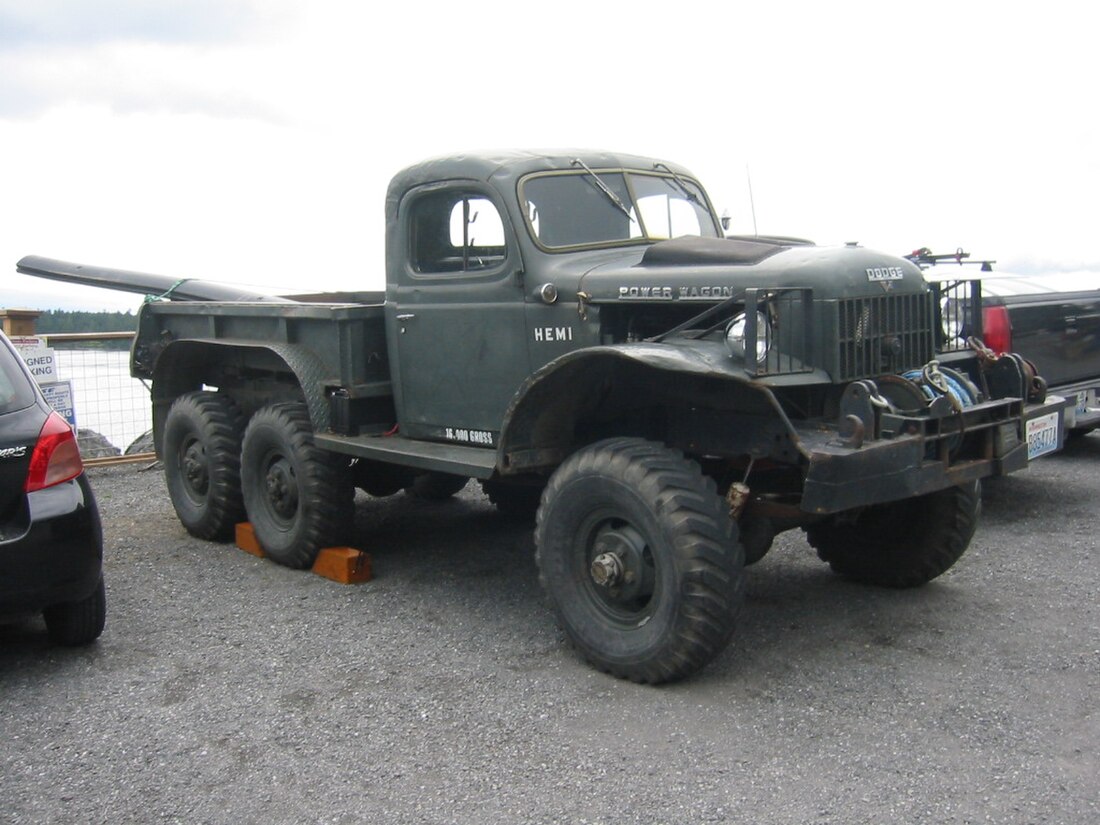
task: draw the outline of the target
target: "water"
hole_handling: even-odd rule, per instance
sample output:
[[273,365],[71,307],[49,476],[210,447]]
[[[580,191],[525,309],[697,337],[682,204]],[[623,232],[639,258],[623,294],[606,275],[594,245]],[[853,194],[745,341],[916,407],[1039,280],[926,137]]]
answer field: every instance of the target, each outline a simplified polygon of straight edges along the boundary
[[72,398],[78,431],[95,430],[123,451],[137,438],[151,428],[151,403],[149,393],[144,384],[129,375],[129,351],[111,351],[95,349],[65,350],[56,349],[57,374],[60,380],[71,380],[73,389]]

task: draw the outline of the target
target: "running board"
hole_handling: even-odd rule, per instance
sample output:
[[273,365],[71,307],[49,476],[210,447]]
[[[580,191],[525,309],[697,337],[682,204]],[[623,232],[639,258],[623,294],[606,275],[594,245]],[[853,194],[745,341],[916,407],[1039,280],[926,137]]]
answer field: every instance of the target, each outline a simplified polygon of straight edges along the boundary
[[406,466],[421,470],[442,472],[488,480],[493,474],[497,465],[496,450],[435,442],[409,439],[398,436],[349,436],[325,433],[315,435],[314,440],[317,445],[328,450],[361,458]]

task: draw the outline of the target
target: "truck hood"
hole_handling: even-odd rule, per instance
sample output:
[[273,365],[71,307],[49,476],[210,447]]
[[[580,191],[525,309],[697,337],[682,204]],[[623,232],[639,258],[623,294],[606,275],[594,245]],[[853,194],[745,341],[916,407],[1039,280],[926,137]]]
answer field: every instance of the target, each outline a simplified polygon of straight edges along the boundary
[[620,303],[688,300],[703,302],[724,300],[748,288],[812,287],[815,298],[846,298],[890,293],[918,293],[927,290],[920,268],[905,259],[854,246],[824,247],[778,239],[710,238],[686,237],[659,242],[643,249],[634,249],[588,270],[581,280],[580,288],[592,303]]

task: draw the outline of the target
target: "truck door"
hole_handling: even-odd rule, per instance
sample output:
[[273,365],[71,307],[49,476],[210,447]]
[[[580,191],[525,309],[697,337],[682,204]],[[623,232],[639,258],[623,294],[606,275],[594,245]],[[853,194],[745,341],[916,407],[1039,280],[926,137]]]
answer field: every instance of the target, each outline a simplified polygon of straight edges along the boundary
[[520,257],[507,214],[494,193],[469,180],[421,187],[407,194],[400,205],[395,242],[403,246],[389,249],[387,326],[399,426],[403,436],[448,441],[471,446],[496,447],[505,410],[529,370]]

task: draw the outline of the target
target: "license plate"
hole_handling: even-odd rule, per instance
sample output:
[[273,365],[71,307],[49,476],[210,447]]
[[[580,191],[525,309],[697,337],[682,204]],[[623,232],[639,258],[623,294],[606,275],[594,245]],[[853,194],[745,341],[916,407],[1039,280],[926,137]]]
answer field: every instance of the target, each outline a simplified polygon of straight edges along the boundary
[[1060,413],[1055,412],[1038,417],[1027,422],[1026,429],[1029,460],[1055,451],[1059,448],[1058,439],[1058,433]]

